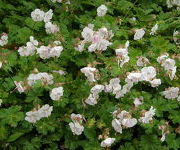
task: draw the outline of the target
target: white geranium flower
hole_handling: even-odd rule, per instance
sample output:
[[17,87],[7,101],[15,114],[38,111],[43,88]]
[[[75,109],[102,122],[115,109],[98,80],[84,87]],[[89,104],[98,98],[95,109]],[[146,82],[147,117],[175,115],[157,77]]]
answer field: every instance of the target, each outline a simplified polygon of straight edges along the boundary
[[70,122],[69,124],[70,128],[74,135],[81,135],[84,130],[84,127],[77,122]]
[[20,93],[26,92],[25,91],[25,87],[22,86],[23,82],[21,80],[20,82],[14,81],[15,86],[16,84],[16,88],[19,92]]
[[136,64],[136,65],[140,67],[142,67],[149,63],[149,60],[145,57],[140,56],[140,58],[139,56]]
[[152,108],[154,107],[152,105],[151,107],[148,112],[147,110],[143,115],[143,117],[140,117],[139,122],[145,123],[146,124],[150,122],[152,119],[153,121],[153,117],[155,114],[156,109]]
[[114,143],[115,139],[116,138],[108,138],[104,140],[101,142],[101,147],[109,147]]
[[43,11],[39,9],[35,9],[32,13],[31,11],[31,18],[35,21],[43,21],[44,19],[44,15],[45,15],[44,11]]
[[154,80],[150,81],[150,83],[152,87],[156,87],[160,85],[161,85],[161,79],[152,79]]
[[143,97],[138,97],[140,98],[135,98],[133,104],[134,102],[135,107],[137,107],[141,105],[142,105]]
[[88,81],[93,82],[95,82],[96,81],[95,76],[95,72],[97,72],[97,69],[95,68],[89,67],[85,67],[80,70],[80,71],[85,74],[86,78],[87,76]]
[[130,59],[129,58],[128,53],[129,41],[127,41],[124,48],[120,48],[115,50],[117,58],[118,58],[118,66],[122,67],[125,63],[129,62]]
[[155,35],[155,34],[158,29],[158,24],[155,24],[152,28],[150,34],[151,35]]
[[173,80],[175,76],[176,72],[176,68],[177,68],[175,65],[175,60],[168,58],[170,56],[167,54],[163,55],[162,55],[157,58],[158,63],[160,63],[163,68],[164,66],[164,68],[167,72],[168,73],[171,80]]
[[133,118],[124,118],[122,121],[122,125],[126,127],[130,128],[136,125],[137,123],[137,119]]
[[104,90],[104,86],[102,85],[94,85],[96,86],[92,87],[90,93],[91,91],[91,93],[87,99],[86,98],[85,103],[90,104],[88,105],[93,105],[97,104],[97,100],[99,97],[99,93],[103,91]]
[[48,34],[53,34],[59,32],[59,27],[55,24],[50,23],[52,22],[46,22],[45,27],[47,35]]
[[112,126],[116,132],[121,133],[122,133],[122,130],[121,121],[117,119],[113,119],[112,122]]
[[7,45],[8,41],[8,35],[5,33],[4,32],[0,38],[0,46],[4,46]]
[[76,114],[72,113],[71,116],[72,122],[69,123],[70,128],[74,135],[81,135],[84,130],[84,128],[81,124],[83,120],[83,119],[82,115],[78,114]]
[[170,8],[174,6],[180,7],[180,1],[178,0],[167,0],[166,3],[167,3],[167,7]]
[[52,18],[53,14],[53,10],[51,8],[49,11],[44,14],[44,22],[50,22],[50,21]]
[[119,78],[114,78],[110,80],[109,85],[106,85],[105,88],[105,92],[112,92],[113,94],[117,94],[117,92],[121,90],[121,85],[119,84],[120,82]]
[[60,56],[63,49],[63,47],[61,46],[50,47],[48,46],[41,46],[41,47],[37,49],[37,54],[39,54],[40,58],[44,59],[48,59],[52,57],[59,57]]
[[53,88],[51,92],[50,91],[50,95],[51,99],[56,101],[60,99],[60,97],[64,96],[63,95],[63,91],[64,93],[63,87],[59,87],[57,88]]
[[141,69],[142,79],[142,80],[146,81],[150,81],[156,77],[156,69],[154,67],[150,66],[149,67],[145,67]]
[[137,29],[134,35],[134,40],[138,40],[142,39],[145,33],[144,29]]
[[97,10],[97,16],[105,16],[105,14],[106,14],[108,9],[107,8],[105,5],[102,5],[98,7]]
[[81,33],[81,34],[84,39],[84,41],[89,42],[91,42],[93,37],[94,32],[93,29],[94,28],[86,27],[85,27]]
[[128,73],[130,74],[126,77],[125,81],[127,82],[131,82],[136,83],[142,80],[142,74],[139,72],[131,72],[133,73]]
[[49,106],[48,104],[45,105],[40,108],[40,109],[32,111],[27,112],[26,115],[25,120],[31,123],[35,123],[42,118],[47,117],[49,117],[50,116],[52,111],[53,111],[53,106]]
[[19,47],[18,51],[21,56],[31,56],[31,55],[35,54],[36,49],[37,51],[38,41],[33,39],[35,38],[32,36],[30,36],[30,41],[26,43],[26,46]]
[[164,97],[165,95],[165,98],[170,99],[174,99],[178,97],[179,89],[178,87],[171,87],[169,88],[164,91],[163,92]]
[[44,72],[40,73],[34,74],[30,74],[28,78],[27,77],[28,83],[29,86],[33,86],[36,82],[38,80],[40,80],[44,83],[42,84],[49,85],[53,84],[53,76],[48,74]]

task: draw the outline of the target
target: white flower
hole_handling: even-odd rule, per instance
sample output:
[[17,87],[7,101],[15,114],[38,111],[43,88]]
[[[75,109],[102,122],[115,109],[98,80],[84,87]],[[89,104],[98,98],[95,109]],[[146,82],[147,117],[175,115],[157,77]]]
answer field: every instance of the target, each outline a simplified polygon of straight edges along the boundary
[[30,56],[34,54],[35,54],[35,52],[37,48],[38,44],[38,41],[33,39],[35,38],[32,36],[30,36],[30,41],[26,43],[26,46],[19,47],[18,51],[21,56]]
[[180,36],[180,32],[178,31],[174,31],[173,36],[174,43],[175,42],[178,46],[180,43],[180,38],[176,37],[179,36]]
[[135,107],[139,107],[137,106],[142,105],[143,97],[138,97],[140,98],[135,98],[133,104],[134,102]]
[[150,83],[152,87],[156,87],[160,85],[161,85],[161,79],[152,79],[154,80],[150,81]]
[[89,42],[91,42],[93,37],[94,32],[93,29],[94,28],[85,27],[81,33],[81,35],[84,39],[84,41]]
[[97,81],[96,80],[95,77],[94,73],[95,74],[96,71],[97,73],[97,69],[95,68],[89,67],[85,67],[80,70],[80,71],[85,74],[86,78],[87,76],[88,81],[93,82]]
[[137,123],[137,119],[133,118],[126,118],[122,120],[122,125],[126,127],[130,128],[136,125]]
[[119,78],[114,78],[110,80],[109,85],[106,85],[105,88],[105,92],[112,92],[113,94],[117,94],[117,92],[121,90],[121,85],[119,84],[120,82]]
[[149,67],[145,67],[141,69],[142,79],[142,80],[146,81],[150,81],[156,77],[156,69],[154,67],[150,66]]
[[104,140],[101,142],[101,147],[109,147],[114,143],[115,139],[116,138],[108,138]]
[[153,121],[153,117],[155,114],[156,109],[152,108],[154,107],[152,105],[151,107],[148,112],[147,110],[143,115],[143,117],[140,117],[139,122],[145,123],[146,124],[150,122],[152,119]]
[[122,133],[122,130],[121,121],[117,119],[113,119],[112,122],[112,126],[116,132],[121,133]]
[[27,112],[26,115],[25,120],[31,123],[35,123],[42,118],[47,117],[49,117],[50,116],[52,111],[53,111],[53,106],[49,106],[48,104],[45,105],[40,108],[40,109],[32,111]]
[[16,84],[16,88],[19,92],[20,93],[26,92],[25,91],[25,89],[22,85],[23,82],[21,80],[20,82],[14,81],[15,86]]
[[93,52],[97,50],[100,51],[105,51],[106,50],[108,46],[112,45],[112,43],[105,39],[104,39],[99,35],[94,35],[92,40],[92,44],[88,47],[88,51],[91,52]]
[[124,48],[120,48],[115,50],[116,54],[116,55],[118,58],[118,66],[122,67],[123,65],[129,61],[128,50],[129,45],[129,41],[128,40],[125,44],[125,47]]
[[145,33],[144,29],[137,29],[134,35],[134,40],[139,40],[143,38],[141,37],[143,37]]
[[64,93],[63,87],[59,87],[57,88],[53,88],[50,93],[50,95],[51,99],[56,101],[60,99],[60,97],[64,96],[63,95],[63,91]]
[[82,115],[78,114],[76,114],[72,113],[71,116],[71,118],[73,122],[70,122],[69,124],[70,128],[74,135],[81,135],[84,130],[84,128],[81,124],[83,119]]
[[142,67],[149,63],[149,60],[145,57],[140,56],[140,58],[139,56],[136,64],[136,65],[140,67]]
[[162,55],[157,58],[158,63],[160,63],[163,68],[164,66],[164,68],[167,72],[168,73],[171,80],[173,80],[175,76],[176,72],[176,68],[177,68],[175,65],[175,61],[172,59],[168,58],[169,55],[167,54],[163,55]]
[[82,123],[83,117],[81,114],[76,114],[72,113],[71,116],[72,121],[74,122],[78,122]]
[[8,35],[5,33],[4,32],[0,38],[0,46],[4,46],[7,45],[8,41]]
[[39,54],[40,58],[44,59],[48,59],[52,57],[59,57],[60,56],[63,49],[63,47],[61,46],[50,47],[48,46],[41,46],[41,47],[37,49],[37,53]]
[[43,21],[44,19],[44,15],[45,15],[44,11],[43,11],[39,9],[35,9],[32,13],[31,11],[31,18],[35,21]]
[[52,72],[58,73],[60,75],[65,75],[67,73],[65,71],[61,70],[53,70]]
[[177,99],[180,103],[180,94]]
[[69,124],[70,128],[74,135],[81,135],[84,130],[84,127],[77,122],[70,122]]
[[155,24],[152,28],[150,34],[150,35],[154,35],[158,29],[158,24]]
[[118,91],[116,94],[115,98],[117,98],[117,99],[122,97],[127,93],[128,93],[133,86],[133,82],[128,81],[123,87],[122,90]]
[[105,51],[112,43],[107,40],[111,39],[113,36],[113,35],[112,31],[108,31],[107,28],[103,27],[101,28],[97,31],[93,31],[94,24],[90,24],[86,27],[85,27],[81,33],[82,36],[84,40],[80,41],[78,45],[74,48],[78,51],[81,52],[84,50],[84,47],[86,43],[90,43],[90,47],[89,45],[88,50],[89,52],[100,51]]
[[49,34],[53,34],[59,32],[59,27],[55,24],[50,23],[52,22],[47,22],[45,25],[46,33]]
[[142,74],[139,72],[131,72],[133,73],[128,73],[130,74],[126,77],[125,81],[127,82],[131,82],[136,83],[140,81],[141,81],[142,77]]
[[178,87],[171,87],[169,88],[164,91],[163,92],[164,97],[165,95],[165,98],[170,99],[174,99],[178,97],[179,89]]
[[104,90],[104,86],[102,85],[98,85],[100,84],[96,85],[95,86],[91,88],[91,93],[96,94],[98,94]]
[[53,44],[55,44],[57,46],[61,45],[61,42],[59,41],[54,41]]
[[48,104],[44,105],[38,110],[38,111],[41,117],[41,118],[48,117],[50,116],[52,111],[53,111],[53,106],[49,106]]
[[105,14],[106,14],[108,9],[107,8],[105,5],[102,5],[98,7],[97,10],[97,16],[105,16]]
[[27,79],[28,80],[28,84],[29,86],[33,86],[36,82],[38,80],[40,80],[44,83],[42,84],[49,85],[53,84],[53,76],[48,74],[44,72],[42,73],[32,74],[31,73]]
[[94,85],[96,86],[92,87],[90,92],[91,92],[89,96],[85,101],[85,103],[90,104],[88,105],[93,105],[97,104],[97,100],[99,97],[99,93],[103,91],[104,90],[104,86],[102,85]]
[[51,8],[49,11],[44,14],[44,22],[50,22],[51,18],[52,20],[53,12]]

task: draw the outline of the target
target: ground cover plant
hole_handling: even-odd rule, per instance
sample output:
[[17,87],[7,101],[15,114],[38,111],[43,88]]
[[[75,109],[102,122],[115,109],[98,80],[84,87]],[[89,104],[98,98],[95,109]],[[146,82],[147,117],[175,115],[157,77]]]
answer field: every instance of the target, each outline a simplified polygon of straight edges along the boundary
[[116,150],[180,150],[180,26],[180,0],[174,0],[61,0],[0,0],[0,119],[0,149],[5,150]]

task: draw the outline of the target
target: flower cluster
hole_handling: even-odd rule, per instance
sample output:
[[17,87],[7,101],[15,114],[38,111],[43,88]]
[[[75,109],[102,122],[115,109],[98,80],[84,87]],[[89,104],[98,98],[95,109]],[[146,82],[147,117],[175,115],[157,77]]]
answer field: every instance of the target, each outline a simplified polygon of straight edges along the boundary
[[122,133],[122,129],[125,128],[130,128],[136,125],[137,123],[137,119],[133,118],[132,117],[130,113],[124,110],[123,111],[117,110],[116,109],[113,113],[114,120],[113,118],[112,122],[112,126],[116,132],[121,133]]
[[50,95],[51,99],[56,101],[60,99],[60,97],[64,96],[63,95],[63,91],[64,93],[63,87],[59,87],[57,88],[53,88],[50,93]]
[[54,57],[60,57],[62,50],[63,52],[63,47],[61,46],[52,46],[48,45],[50,46],[42,46],[37,49],[37,54],[39,54],[40,58],[44,59],[48,59]]
[[53,12],[51,8],[48,12],[45,12],[39,9],[35,9],[32,13],[31,11],[31,18],[35,21],[44,21],[45,23],[45,27],[47,34],[55,33],[59,32],[59,28],[56,24],[52,24],[51,20],[53,15]]
[[99,93],[103,91],[104,90],[104,86],[102,85],[95,85],[95,86],[91,88],[89,97],[85,100],[85,104],[86,103],[90,105],[94,105],[97,104],[97,100],[99,97]]
[[76,114],[72,113],[71,116],[71,120],[73,121],[69,123],[70,128],[74,135],[81,135],[84,130],[84,127],[82,125],[83,118],[82,115],[78,114]]
[[35,52],[37,49],[38,44],[39,44],[37,40],[35,40],[33,36],[30,36],[30,41],[26,43],[26,46],[19,47],[18,51],[21,56],[30,56],[34,54],[35,54]]
[[164,92],[163,90],[163,96],[164,94],[165,98],[169,99],[173,99],[178,98],[179,88],[177,87],[169,87],[171,88],[167,88]]
[[31,123],[35,123],[41,119],[42,118],[49,117],[50,116],[52,111],[53,111],[53,106],[49,106],[48,104],[44,105],[42,107],[37,110],[33,110],[26,113],[26,115],[25,120]]
[[37,80],[41,80],[44,85],[49,85],[53,84],[53,76],[48,74],[49,73],[43,72],[42,73],[32,74],[30,74],[28,78],[27,77],[28,83],[29,86],[33,86],[36,82]]
[[101,17],[106,15],[108,9],[107,8],[105,5],[102,5],[98,7],[97,10],[97,16],[101,16]]
[[128,40],[125,44],[125,47],[123,48],[119,48],[115,50],[117,58],[118,58],[118,66],[123,67],[123,65],[129,61],[128,50],[129,45],[129,41]]
[[155,114],[156,110],[155,107],[154,109],[152,105],[150,109],[148,110],[150,111],[146,111],[144,112],[143,110],[142,117],[140,117],[139,122],[141,122],[145,124],[149,123],[152,119],[153,121],[153,117]]
[[105,51],[112,43],[107,40],[110,40],[113,36],[113,35],[112,31],[108,31],[107,28],[103,27],[101,28],[97,31],[93,31],[94,25],[90,24],[88,26],[84,28],[81,34],[84,39],[85,40],[80,41],[80,44],[76,47],[75,48],[76,50],[81,52],[84,51],[84,47],[86,43],[90,43],[90,47],[89,45],[88,50],[90,52],[101,51]]
[[96,81],[95,74],[95,73],[99,71],[95,68],[91,67],[85,67],[80,70],[80,71],[85,74],[85,75],[87,78],[89,82],[95,82]]
[[4,46],[7,45],[8,41],[8,35],[5,33],[4,32],[0,38],[0,46]]
[[175,65],[175,60],[171,59],[170,59],[168,54],[163,54],[165,55],[162,55],[157,58],[157,62],[161,64],[161,65],[167,72],[171,80],[173,80],[175,76],[177,67]]

